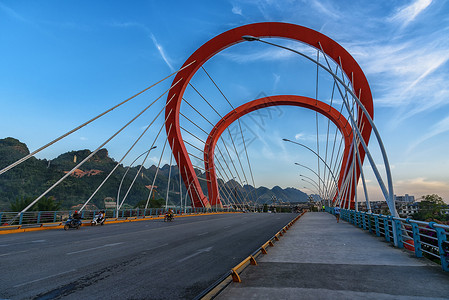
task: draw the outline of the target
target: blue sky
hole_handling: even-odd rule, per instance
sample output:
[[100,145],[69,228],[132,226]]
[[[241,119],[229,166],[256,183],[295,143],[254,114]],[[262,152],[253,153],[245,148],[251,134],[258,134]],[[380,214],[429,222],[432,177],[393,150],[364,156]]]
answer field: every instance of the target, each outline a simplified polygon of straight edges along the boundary
[[[249,23],[269,21],[289,22],[311,28],[328,36],[346,48],[358,62],[369,81],[374,99],[375,121],[384,140],[392,169],[396,195],[411,194],[417,197],[435,192],[449,202],[449,87],[449,3],[445,1],[419,0],[415,1],[134,1],[0,1],[0,138],[13,136],[24,142],[33,150],[162,78],[181,66],[192,52],[219,33]],[[235,106],[260,96],[293,93],[314,97],[316,76],[314,66],[287,52],[247,43],[227,49],[204,66]],[[304,149],[282,142],[281,138],[290,138],[316,148],[315,113],[303,109],[281,107],[242,118],[250,145],[248,149],[256,185],[304,188],[298,174],[314,175],[292,164],[298,161],[316,169],[316,157]],[[50,159],[65,151],[96,147],[148,103],[169,87],[170,80],[150,92],[38,155]],[[118,160],[139,132],[163,105],[163,101],[150,110],[147,116],[129,127],[121,138],[107,146],[111,156]],[[219,96],[202,73],[197,73],[192,82],[208,97],[214,99]],[[144,144],[135,149],[134,158],[148,147],[159,128],[154,128]],[[320,96],[326,98],[329,81],[320,73]],[[367,174],[374,200],[380,196],[372,175]],[[157,162],[163,142],[159,141],[157,150],[150,155],[151,163]],[[324,139],[323,131],[328,121],[319,118],[320,139]],[[200,105],[192,90],[187,90],[185,96]],[[228,110],[222,100],[216,104],[222,114]],[[372,150],[382,168],[376,144]],[[289,41],[278,41],[292,47],[301,47]],[[216,122],[218,117],[209,111],[208,116]],[[184,104],[180,110],[192,114]],[[170,160],[164,155],[164,163]]]

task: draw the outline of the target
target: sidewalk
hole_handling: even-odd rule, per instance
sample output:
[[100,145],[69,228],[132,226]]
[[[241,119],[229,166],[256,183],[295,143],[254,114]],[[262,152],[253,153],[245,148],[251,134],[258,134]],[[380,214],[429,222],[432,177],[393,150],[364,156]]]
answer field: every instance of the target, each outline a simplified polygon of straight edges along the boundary
[[343,221],[337,224],[333,216],[326,213],[306,213],[275,246],[268,249],[268,254],[258,258],[258,266],[249,266],[240,276],[243,282],[230,284],[216,299],[405,299],[449,299],[449,274],[442,271],[440,266],[423,259],[416,258],[405,250],[394,248],[371,234]]

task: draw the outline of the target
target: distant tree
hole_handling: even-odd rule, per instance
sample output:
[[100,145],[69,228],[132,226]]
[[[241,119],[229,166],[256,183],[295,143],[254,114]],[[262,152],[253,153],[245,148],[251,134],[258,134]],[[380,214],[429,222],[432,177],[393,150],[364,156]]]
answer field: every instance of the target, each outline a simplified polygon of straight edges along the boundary
[[[23,197],[17,197],[15,201],[10,203],[10,210],[14,212],[19,212],[26,208],[29,204],[31,204],[34,199],[35,198],[29,197],[25,197],[21,196]],[[36,206],[37,205],[33,205],[29,210],[30,211],[35,210]]]
[[413,215],[413,218],[420,220],[423,220],[431,218],[439,219],[443,217],[441,213],[441,209],[446,208],[447,206],[441,197],[436,194],[431,194],[433,195],[426,195],[421,198],[421,200],[418,205],[419,205],[419,212]]
[[61,207],[61,202],[56,202],[54,198],[55,197],[49,196],[51,197],[44,197],[39,200],[36,205],[37,205],[37,210],[40,211],[56,211],[60,209]]
[[[165,200],[161,198],[162,199],[150,199],[148,206],[148,208],[161,208],[165,204]],[[148,200],[141,200],[133,207],[136,208],[145,208],[147,201]]]

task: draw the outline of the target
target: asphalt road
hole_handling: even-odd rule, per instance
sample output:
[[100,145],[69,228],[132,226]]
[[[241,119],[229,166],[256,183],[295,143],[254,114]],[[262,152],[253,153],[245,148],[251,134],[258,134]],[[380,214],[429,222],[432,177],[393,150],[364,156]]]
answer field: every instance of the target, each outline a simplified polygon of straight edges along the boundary
[[0,236],[0,299],[192,299],[202,291],[259,247],[296,216],[296,214],[253,214],[227,214],[178,218],[169,224],[159,220],[135,222],[93,227],[83,227],[78,230],[52,230],[6,235]]

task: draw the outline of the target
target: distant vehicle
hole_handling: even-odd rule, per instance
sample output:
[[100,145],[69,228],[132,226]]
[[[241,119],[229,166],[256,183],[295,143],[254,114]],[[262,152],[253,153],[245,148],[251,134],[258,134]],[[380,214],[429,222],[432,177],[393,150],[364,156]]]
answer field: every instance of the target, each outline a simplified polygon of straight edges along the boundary
[[170,222],[174,220],[174,217],[173,213],[166,212],[168,213],[165,214],[164,221],[165,222]]
[[104,225],[105,219],[104,215],[101,213],[96,215],[95,215],[92,221],[91,222],[91,226],[102,225],[100,226]]
[[64,230],[67,230],[71,228],[79,229],[81,225],[81,220],[72,218],[72,216],[70,216],[67,220],[64,226]]

